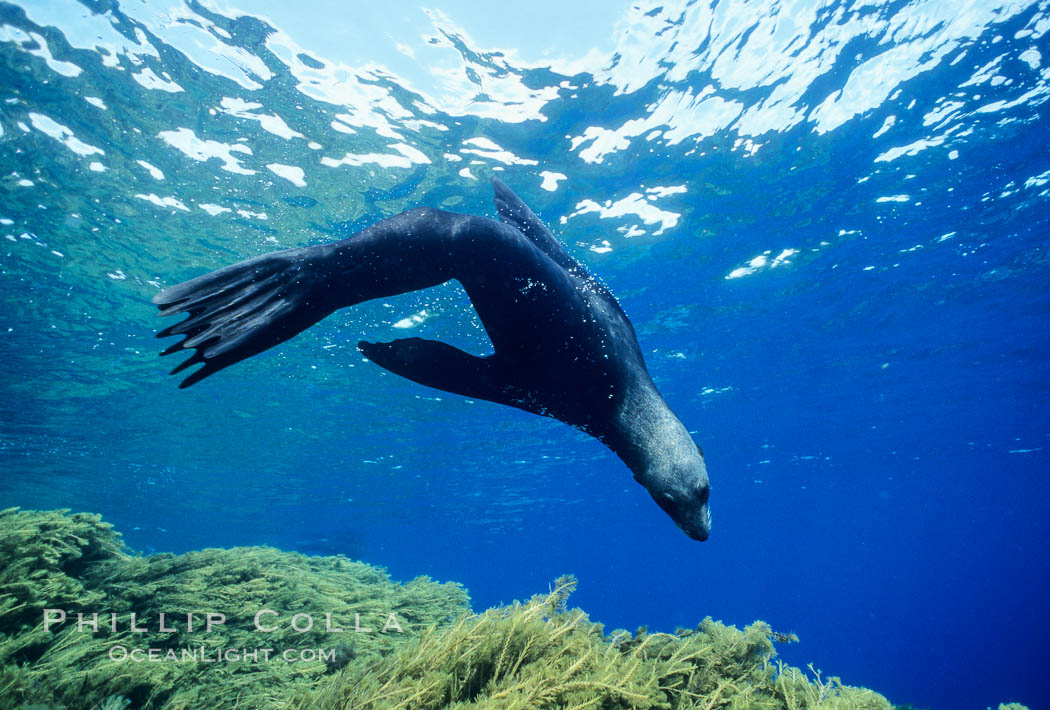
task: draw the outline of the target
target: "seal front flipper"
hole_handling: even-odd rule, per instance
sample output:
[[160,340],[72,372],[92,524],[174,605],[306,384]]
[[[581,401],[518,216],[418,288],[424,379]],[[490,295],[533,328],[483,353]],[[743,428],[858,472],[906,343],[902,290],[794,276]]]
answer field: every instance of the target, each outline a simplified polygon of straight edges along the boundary
[[159,306],[161,316],[188,313],[189,317],[159,332],[157,337],[185,335],[184,339],[167,348],[161,355],[168,355],[184,350],[195,349],[194,355],[174,368],[172,375],[200,362],[203,366],[181,382],[180,388],[185,388],[229,366],[287,340],[325,317],[331,310],[322,303],[317,285],[321,280],[306,257],[305,248],[261,256],[244,261],[171,287],[154,296],[153,302]]
[[494,203],[501,221],[518,229],[536,246],[561,267],[570,270],[582,270],[577,261],[571,257],[564,247],[553,234],[522,200],[504,183],[497,178],[492,178],[494,193]]
[[455,347],[441,342],[418,338],[407,338],[385,343],[359,342],[358,349],[370,360],[393,373],[423,385],[469,397],[508,404],[508,399],[498,379],[493,363],[493,356],[481,357],[471,355]]
[[491,178],[494,191],[494,201],[500,220],[509,225],[514,227],[523,234],[552,261],[573,276],[591,284],[597,293],[601,294],[609,304],[626,318],[614,296],[577,261],[571,256],[564,246],[522,200],[505,184],[497,178]]

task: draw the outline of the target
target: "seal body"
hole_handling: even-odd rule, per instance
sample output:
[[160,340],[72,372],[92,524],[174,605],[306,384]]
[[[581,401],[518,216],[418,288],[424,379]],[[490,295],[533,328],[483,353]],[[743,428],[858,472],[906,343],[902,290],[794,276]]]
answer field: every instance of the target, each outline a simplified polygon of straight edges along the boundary
[[162,331],[159,336],[186,335],[162,354],[194,348],[195,354],[172,371],[203,363],[179,385],[186,388],[228,366],[287,340],[339,308],[457,280],[463,285],[493,345],[493,355],[477,357],[440,342],[411,337],[387,343],[359,342],[359,350],[376,364],[420,384],[469,397],[488,400],[560,420],[598,438],[620,457],[660,505],[689,536],[702,541],[709,535],[708,478],[702,454],[658,392],[649,376],[631,323],[613,295],[578,263],[519,198],[499,180],[493,180],[497,211],[502,221],[420,207],[378,222],[344,241],[268,254],[233,265],[164,290],[153,299],[163,315],[187,312],[189,317]]

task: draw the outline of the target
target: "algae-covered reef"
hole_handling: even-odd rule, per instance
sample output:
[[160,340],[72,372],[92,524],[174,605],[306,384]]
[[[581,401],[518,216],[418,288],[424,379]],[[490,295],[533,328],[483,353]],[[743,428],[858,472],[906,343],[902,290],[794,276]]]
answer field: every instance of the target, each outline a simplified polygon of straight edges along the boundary
[[570,576],[557,581],[552,591],[523,602],[471,614],[468,596],[460,586],[418,578],[402,585],[391,581],[384,570],[340,557],[310,557],[259,546],[138,557],[124,546],[119,534],[94,514],[11,510],[0,511],[0,707],[4,710],[240,709],[435,709],[439,708],[762,709],[838,708],[884,710],[894,707],[877,692],[842,685],[839,679],[782,665],[775,658],[774,642],[790,640],[759,621],[742,630],[707,619],[696,628],[672,634],[618,631],[608,634],[582,611],[566,606],[575,582]]
[[790,640],[759,621],[742,630],[706,619],[694,630],[681,630],[674,634],[617,631],[608,636],[579,609],[567,609],[566,600],[576,583],[571,577],[560,579],[551,593],[461,619],[450,628],[426,633],[376,666],[355,661],[298,707],[373,709],[427,709],[477,707],[526,710],[534,708],[678,708],[791,709],[796,708],[891,709],[887,700],[873,691],[841,685],[837,678],[824,679],[774,662],[774,641]]
[[[282,708],[298,689],[313,687],[353,657],[378,658],[417,635],[421,629],[450,622],[470,611],[467,593],[457,584],[438,584],[422,576],[403,585],[391,581],[384,570],[341,557],[310,557],[266,547],[209,549],[183,554],[135,555],[124,546],[120,535],[95,515],[62,511],[40,512],[11,509],[0,512],[0,708],[42,707],[97,708],[108,699],[111,707],[151,708]],[[156,661],[146,655],[151,648],[176,654]],[[391,614],[403,632],[387,627]],[[329,655],[310,658],[317,649],[327,649]],[[325,631],[329,619],[331,628],[343,628],[342,634]],[[291,649],[290,662],[279,654]],[[52,622],[45,631],[46,609]],[[275,657],[267,662],[265,648]],[[78,629],[77,613],[85,623]]]

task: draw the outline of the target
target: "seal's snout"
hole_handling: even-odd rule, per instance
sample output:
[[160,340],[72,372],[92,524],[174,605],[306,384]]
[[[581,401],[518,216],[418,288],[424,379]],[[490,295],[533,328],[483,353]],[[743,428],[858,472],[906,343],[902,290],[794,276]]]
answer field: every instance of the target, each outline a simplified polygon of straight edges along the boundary
[[688,527],[683,526],[683,531],[691,538],[698,541],[706,541],[710,534],[711,524],[710,513],[706,503],[706,496],[705,503],[700,510],[693,524]]
[[678,509],[679,517],[674,518],[678,525],[690,538],[700,541],[705,541],[709,537],[711,526],[711,519],[709,506],[710,484],[705,470],[693,483],[689,494]]
[[706,541],[710,535],[711,523],[710,511],[707,502],[709,490],[705,485],[702,491],[697,490],[698,495],[687,509],[679,510],[680,515],[674,518],[680,529],[692,539],[699,541]]
[[706,541],[710,535],[711,521],[710,512],[707,503],[709,495],[709,487],[705,484],[702,488],[698,485],[693,491],[693,495],[689,497],[679,497],[669,492],[663,492],[653,496],[658,505],[668,514],[679,528],[690,538],[699,541]]

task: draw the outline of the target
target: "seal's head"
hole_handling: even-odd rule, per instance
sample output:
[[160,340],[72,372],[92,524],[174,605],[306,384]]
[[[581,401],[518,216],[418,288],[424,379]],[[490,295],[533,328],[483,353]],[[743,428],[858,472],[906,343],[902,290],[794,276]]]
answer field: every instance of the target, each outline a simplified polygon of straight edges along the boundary
[[663,465],[651,468],[641,481],[656,502],[688,536],[696,540],[703,541],[709,537],[711,522],[708,501],[710,490],[708,475],[702,454],[698,447],[688,452],[684,452]]

